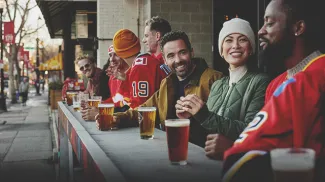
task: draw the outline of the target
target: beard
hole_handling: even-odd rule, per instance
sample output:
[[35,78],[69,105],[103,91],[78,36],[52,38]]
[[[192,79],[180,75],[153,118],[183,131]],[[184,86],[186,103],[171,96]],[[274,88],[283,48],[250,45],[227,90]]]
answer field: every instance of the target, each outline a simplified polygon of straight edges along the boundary
[[290,38],[290,35],[286,34],[288,35],[284,35],[282,40],[274,44],[268,43],[267,47],[263,50],[261,50],[258,56],[260,62],[260,66],[263,70],[264,71],[273,78],[274,78],[286,71],[285,60],[292,56],[294,44],[295,44],[294,39]]
[[[191,72],[193,68],[193,66],[192,59],[191,61],[187,62],[189,61],[180,61],[180,62],[176,64],[175,62],[173,66],[174,71],[178,77],[185,79],[184,78],[188,77]],[[183,70],[181,71],[176,70],[176,68],[179,66],[185,66]]]

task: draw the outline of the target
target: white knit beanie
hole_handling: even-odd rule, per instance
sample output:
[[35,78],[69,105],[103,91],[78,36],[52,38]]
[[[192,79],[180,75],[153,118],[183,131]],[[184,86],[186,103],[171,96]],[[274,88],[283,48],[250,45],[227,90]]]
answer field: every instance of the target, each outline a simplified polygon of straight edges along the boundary
[[222,45],[225,38],[229,35],[235,33],[239,33],[245,35],[249,40],[252,47],[252,50],[254,54],[255,52],[256,47],[255,42],[255,38],[254,33],[251,27],[249,22],[245,20],[238,18],[234,18],[230,20],[225,22],[224,21],[223,27],[220,32],[219,35],[218,46],[220,55],[222,56]]

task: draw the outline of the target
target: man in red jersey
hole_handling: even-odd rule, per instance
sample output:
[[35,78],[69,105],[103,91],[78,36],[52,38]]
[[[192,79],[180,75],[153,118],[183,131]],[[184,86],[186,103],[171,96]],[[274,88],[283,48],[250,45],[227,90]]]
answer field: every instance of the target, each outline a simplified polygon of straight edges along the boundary
[[140,54],[140,42],[138,37],[131,31],[127,29],[121,29],[114,35],[113,42],[114,49],[117,55],[123,59],[130,67],[126,72],[127,82],[122,84],[120,88],[124,90],[123,92],[129,92],[129,104],[131,108],[135,108],[146,101],[155,91],[159,89],[160,83],[164,77],[160,74],[165,74],[161,70],[159,61],[154,57],[149,54]]
[[158,16],[155,16],[145,21],[144,37],[143,37],[142,41],[145,45],[149,53],[160,61],[161,66],[161,70],[165,72],[165,78],[171,71],[169,67],[168,67],[163,58],[161,50],[159,46],[159,42],[160,42],[162,37],[167,33],[171,31],[171,27],[168,21]]
[[263,49],[261,58],[267,58],[266,64],[270,71],[274,71],[274,68],[287,70],[272,81],[268,87],[266,94],[266,104],[235,142],[231,148],[225,152],[224,158],[223,181],[273,181],[273,176],[270,163],[269,151],[276,148],[312,148],[316,153],[315,181],[325,181],[324,177],[321,171],[324,170],[325,146],[325,131],[324,110],[325,104],[324,100],[325,92],[325,56],[320,53],[317,41],[320,30],[317,19],[317,0],[272,0],[266,8],[264,18],[265,23],[258,33],[260,38],[260,45]]
[[105,103],[114,103],[115,105],[115,111],[119,112],[124,110],[126,110],[121,107],[125,105],[128,103],[124,103],[124,94],[127,98],[128,97],[129,93],[120,93],[120,89],[122,82],[126,82],[126,75],[125,73],[129,68],[128,64],[121,58],[117,56],[113,47],[113,45],[112,45],[108,48],[109,62],[110,60],[109,66],[106,71],[106,74],[110,77],[108,83],[108,85],[110,89],[111,97],[103,101]]

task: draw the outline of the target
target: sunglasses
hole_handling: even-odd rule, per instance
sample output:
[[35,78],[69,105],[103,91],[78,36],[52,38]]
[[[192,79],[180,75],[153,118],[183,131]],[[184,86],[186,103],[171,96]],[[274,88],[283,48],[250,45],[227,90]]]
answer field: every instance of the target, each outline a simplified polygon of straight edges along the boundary
[[89,68],[91,64],[92,63],[89,63],[85,64],[85,65],[80,67],[80,69],[79,67],[80,71],[84,71],[84,70]]

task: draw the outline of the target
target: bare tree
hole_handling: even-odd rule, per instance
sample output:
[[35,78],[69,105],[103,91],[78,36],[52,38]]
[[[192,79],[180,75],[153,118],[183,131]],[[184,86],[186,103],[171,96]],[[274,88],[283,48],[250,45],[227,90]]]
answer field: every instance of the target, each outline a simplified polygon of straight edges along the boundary
[[[9,47],[5,48],[4,50],[7,56],[9,63],[9,92],[11,96],[11,103],[17,103],[16,94],[16,90],[19,84],[21,70],[19,66],[19,61],[17,58],[18,51],[23,39],[27,36],[36,33],[41,27],[36,28],[27,27],[26,22],[30,11],[38,5],[31,6],[31,0],[26,0],[24,3],[20,0],[5,0],[6,6],[5,11],[5,15],[9,20],[14,22],[16,28],[15,35],[16,39],[14,44],[10,44]],[[17,78],[15,79],[14,71],[14,67],[16,67],[17,73]],[[16,79],[16,84],[14,83]]]

